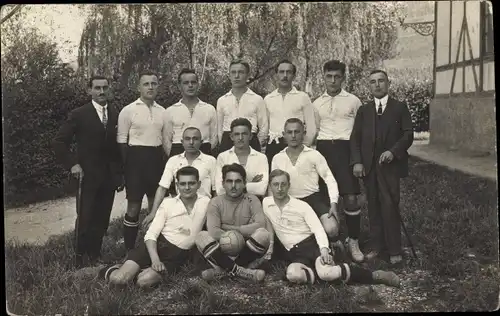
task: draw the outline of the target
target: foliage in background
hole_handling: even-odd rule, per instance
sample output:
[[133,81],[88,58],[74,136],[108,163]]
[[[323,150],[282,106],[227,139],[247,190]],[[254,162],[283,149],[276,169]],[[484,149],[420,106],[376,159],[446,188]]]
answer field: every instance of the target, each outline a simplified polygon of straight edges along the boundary
[[[348,64],[347,89],[366,101],[366,72],[394,54],[397,16],[402,15],[404,3],[332,3],[180,4],[158,5],[81,5],[89,14],[81,40],[79,54],[79,69],[75,72],[58,58],[58,48],[50,38],[41,36],[37,30],[22,26],[28,5],[2,25],[2,89],[4,105],[4,190],[6,205],[10,206],[63,196],[75,190],[68,182],[67,172],[56,162],[50,142],[70,111],[90,101],[85,88],[87,78],[94,73],[102,73],[111,79],[113,105],[119,109],[139,97],[136,90],[137,74],[140,70],[151,69],[158,71],[161,77],[158,103],[166,107],[181,99],[176,83],[178,71],[184,67],[195,68],[200,75],[206,58],[206,63],[199,98],[215,106],[218,98],[231,88],[227,75],[227,66],[234,57],[241,56],[251,64],[251,89],[263,96],[274,89],[274,65],[283,58],[288,58],[295,62],[298,68],[296,84],[299,89],[307,91],[313,99],[322,93],[322,66],[325,60],[337,57]],[[409,104],[416,132],[428,130],[428,111],[431,83],[413,77],[404,70],[399,73],[390,71],[393,95]]]

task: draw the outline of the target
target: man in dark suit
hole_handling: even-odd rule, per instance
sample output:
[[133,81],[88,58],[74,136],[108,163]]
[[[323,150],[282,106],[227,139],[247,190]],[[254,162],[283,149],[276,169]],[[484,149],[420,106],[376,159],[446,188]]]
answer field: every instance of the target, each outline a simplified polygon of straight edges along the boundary
[[[116,190],[121,191],[123,187],[123,181],[120,152],[116,139],[116,132],[118,116],[117,110],[107,104],[109,89],[109,84],[107,78],[100,76],[95,76],[89,79],[88,92],[92,96],[92,101],[70,112],[68,118],[60,128],[54,140],[54,148],[58,159],[71,173],[76,178],[82,177],[81,201],[80,210],[77,216],[77,223],[75,233],[76,242],[75,247],[77,268],[99,261],[103,236],[107,229]],[[74,137],[76,139],[77,151],[76,155],[69,150]]]
[[374,99],[360,108],[357,113],[350,138],[351,158],[351,164],[355,176],[363,179],[367,193],[370,233],[371,251],[364,257],[369,260],[379,255],[382,250],[388,251],[392,265],[402,261],[401,231],[399,219],[396,213],[400,198],[400,178],[408,176],[408,156],[407,149],[413,144],[413,129],[410,113],[406,105],[393,98],[388,96],[389,83],[387,72],[380,70],[375,70],[370,73],[369,80],[369,88]]

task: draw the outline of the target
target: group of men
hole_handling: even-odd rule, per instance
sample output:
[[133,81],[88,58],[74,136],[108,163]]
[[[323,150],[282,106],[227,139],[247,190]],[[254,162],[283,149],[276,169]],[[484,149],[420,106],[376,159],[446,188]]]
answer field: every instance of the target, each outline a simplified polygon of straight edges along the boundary
[[[397,286],[400,279],[392,272],[367,270],[355,264],[335,264],[333,260],[334,249],[343,249],[343,243],[338,240],[340,223],[337,205],[340,196],[344,201],[347,231],[346,249],[355,263],[372,259],[385,250],[389,253],[391,263],[401,262],[401,236],[397,208],[399,201],[399,178],[407,174],[407,151],[413,140],[411,117],[406,105],[388,96],[389,79],[383,70],[371,71],[369,84],[374,100],[362,106],[360,99],[342,88],[347,67],[337,60],[328,61],[323,68],[326,91],[312,103],[307,94],[292,87],[297,67],[287,59],[276,65],[277,89],[263,98],[248,88],[249,64],[241,60],[234,60],[229,67],[232,90],[218,99],[216,108],[198,99],[198,77],[193,70],[183,69],[177,79],[183,99],[166,109],[154,102],[159,84],[155,73],[142,73],[139,77],[139,99],[123,108],[120,113],[107,104],[108,82],[104,77],[91,77],[88,88],[93,102],[72,111],[55,138],[56,153],[72,173],[82,179],[82,203],[78,217],[76,253],[78,266],[98,262],[103,236],[106,232],[115,192],[125,185],[128,203],[123,223],[124,242],[128,252],[123,264],[107,266],[100,271],[100,277],[120,285],[133,281],[144,287],[160,282],[164,271],[173,272],[190,258],[190,250],[196,248],[203,257],[205,266],[201,274],[206,281],[227,274],[257,281],[264,280],[263,262],[275,257],[288,261],[285,278],[294,283],[314,282],[317,278],[328,281],[339,280],[366,283],[381,283]],[[360,223],[359,179],[363,179],[368,199],[371,249],[365,256],[359,247]],[[229,230],[243,235],[245,245],[236,257],[221,250],[218,239]],[[139,214],[144,194],[148,200],[148,214],[141,224]],[[147,230],[143,242],[135,247],[140,224]],[[72,155],[69,147],[76,136],[77,156]]]

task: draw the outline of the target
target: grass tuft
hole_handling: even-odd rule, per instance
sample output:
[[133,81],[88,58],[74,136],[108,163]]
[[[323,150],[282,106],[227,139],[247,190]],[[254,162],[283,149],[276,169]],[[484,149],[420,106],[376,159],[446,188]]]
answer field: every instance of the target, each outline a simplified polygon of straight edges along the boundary
[[[77,271],[70,266],[73,256],[72,233],[50,238],[46,245],[42,246],[6,240],[6,293],[9,311],[24,315],[57,314],[193,314],[228,313],[300,313],[394,311],[408,301],[407,311],[487,311],[494,310],[498,303],[500,276],[498,262],[498,238],[497,187],[495,182],[466,175],[411,157],[410,162],[410,176],[401,182],[401,206],[403,218],[419,256],[419,260],[409,260],[405,266],[393,268],[408,285],[385,296],[369,287],[322,283],[300,286],[288,284],[281,279],[286,266],[281,262],[272,263],[264,284],[251,284],[226,278],[210,283],[200,280],[198,268],[188,263],[178,274],[167,276],[164,282],[155,288],[146,290],[134,286],[114,287],[96,279],[97,269],[87,268]],[[103,259],[112,262],[120,262],[125,254],[124,244],[118,242],[121,238],[121,219],[114,219],[103,242]],[[362,211],[362,241],[366,240],[368,229],[366,205]],[[390,269],[386,262],[378,260],[368,265],[373,269]],[[411,296],[419,294],[425,293],[425,299]],[[138,239],[139,244],[144,234],[142,230]],[[423,276],[417,276],[416,271],[423,271]]]

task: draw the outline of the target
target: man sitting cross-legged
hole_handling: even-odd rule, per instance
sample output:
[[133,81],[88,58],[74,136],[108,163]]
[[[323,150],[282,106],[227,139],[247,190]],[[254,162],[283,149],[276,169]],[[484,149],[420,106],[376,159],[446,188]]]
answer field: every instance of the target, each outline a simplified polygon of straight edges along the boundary
[[162,274],[168,271],[170,273],[174,272],[188,260],[190,251],[194,244],[196,237],[205,223],[207,206],[210,200],[208,197],[196,194],[200,186],[199,171],[191,166],[185,166],[177,171],[176,176],[177,181],[176,185],[179,195],[173,198],[166,198],[160,206],[151,225],[145,235],[144,241],[141,245],[129,252],[128,256],[123,265],[119,264],[106,267],[99,272],[99,277],[103,278],[113,284],[125,284],[132,281],[141,287],[151,286],[156,284],[162,280]]
[[[226,273],[254,281],[259,282],[265,278],[265,272],[260,269],[251,269],[245,268],[263,258],[269,260],[272,252],[271,236],[265,227],[271,228],[267,222],[260,202],[256,196],[244,192],[246,181],[246,170],[240,165],[235,163],[230,165],[225,165],[222,169],[222,176],[225,193],[212,199],[207,208],[207,231],[200,232],[196,239],[197,248],[206,260],[213,267],[202,271],[202,279],[211,280]],[[223,233],[232,230],[239,232],[245,240],[245,245],[236,257],[232,258],[222,251],[219,241]]]
[[331,251],[328,245],[328,239],[319,219],[312,209],[307,203],[292,197],[288,193],[290,186],[290,175],[283,170],[275,169],[270,173],[270,183],[272,195],[263,199],[263,210],[271,225],[270,234],[276,233],[277,238],[286,250],[284,255],[286,260],[289,264],[286,270],[286,279],[293,283],[314,283],[317,277],[324,281],[339,281],[368,284],[378,283],[398,287],[400,283],[399,277],[394,272],[380,271],[371,271],[352,264],[342,263],[335,265]]

